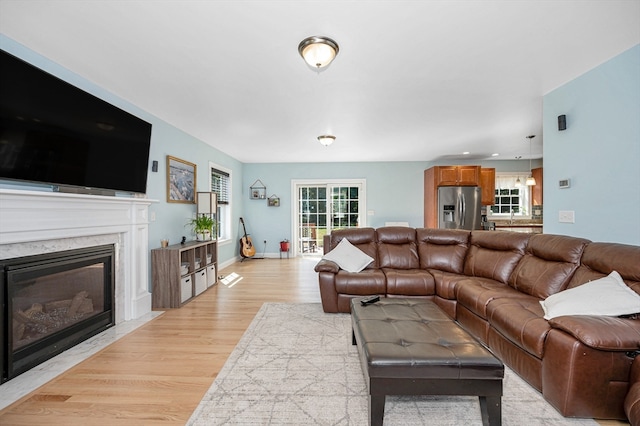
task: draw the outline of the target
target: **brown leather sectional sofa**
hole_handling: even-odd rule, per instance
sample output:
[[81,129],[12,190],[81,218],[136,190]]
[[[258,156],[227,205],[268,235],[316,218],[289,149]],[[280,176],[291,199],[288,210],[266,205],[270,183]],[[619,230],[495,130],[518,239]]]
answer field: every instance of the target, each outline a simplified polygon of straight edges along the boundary
[[335,231],[324,239],[325,252],[331,251],[344,237],[374,259],[362,272],[347,272],[330,260],[321,260],[316,266],[324,312],[349,312],[351,298],[376,294],[388,297],[415,297],[431,299],[488,347],[507,365],[540,392],[564,416],[624,420],[627,409],[632,424],[638,424],[638,390],[630,386],[637,377],[631,375],[631,366],[636,355],[640,360],[640,316],[611,317],[605,316],[560,316],[547,321],[539,302],[551,295],[603,277],[616,270],[632,290],[640,295],[640,247],[613,243],[599,243],[573,237],[544,234],[527,234],[503,231],[471,231],[398,227],[354,228]]
[[625,412],[632,426],[636,426],[640,425],[640,356],[637,356],[634,361],[631,368],[630,383],[630,387],[624,403]]

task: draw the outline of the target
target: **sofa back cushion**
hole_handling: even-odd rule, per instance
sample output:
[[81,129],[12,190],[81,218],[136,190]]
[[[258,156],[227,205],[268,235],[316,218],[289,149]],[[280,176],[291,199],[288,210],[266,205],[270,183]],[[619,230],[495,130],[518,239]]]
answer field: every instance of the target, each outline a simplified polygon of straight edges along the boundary
[[519,291],[533,296],[542,299],[565,289],[571,277],[580,264],[580,259],[585,247],[589,241],[585,239],[565,236],[546,234],[531,235],[527,245],[524,256],[517,265],[509,280],[509,285]]
[[378,251],[378,255],[379,267],[383,268],[406,269],[417,269],[419,264],[416,240],[416,231],[414,228],[391,226],[389,227],[382,227],[377,229]]
[[463,270],[465,257],[467,252],[469,239],[471,232],[464,230],[436,229],[428,228],[421,228],[416,230],[419,260],[421,269],[436,269],[441,271],[462,274]]
[[492,279],[507,284],[508,280],[516,265],[523,256],[530,234],[512,232],[494,231],[471,231],[470,244],[465,260],[464,269],[465,275]]
[[637,293],[640,294],[640,246],[636,246],[614,243],[590,242],[585,248],[581,258],[580,265],[568,283],[567,288],[573,288],[583,284],[603,277],[609,275],[613,270],[617,271],[628,286]]
[[370,256],[374,259],[365,269],[378,269],[376,234],[375,228],[347,228],[333,231],[330,235],[330,249],[335,248],[344,237],[353,245],[361,250],[366,254]]

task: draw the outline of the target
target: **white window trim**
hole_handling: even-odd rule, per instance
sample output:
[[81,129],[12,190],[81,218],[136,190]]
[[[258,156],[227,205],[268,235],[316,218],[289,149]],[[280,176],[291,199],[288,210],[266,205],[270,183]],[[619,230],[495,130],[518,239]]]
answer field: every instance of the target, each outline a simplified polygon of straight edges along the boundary
[[[332,185],[340,184],[355,185],[360,185],[364,196],[359,201],[360,227],[366,227],[368,218],[366,202],[366,179],[291,179],[291,217],[295,219],[291,221],[291,234],[293,241],[297,241],[298,237],[297,208],[298,202],[297,190],[298,186]],[[297,257],[297,244],[291,244],[292,248],[292,255]]]
[[[526,186],[525,183],[526,179],[529,174],[528,172],[496,172],[496,182],[498,182],[498,178],[502,176],[510,176],[519,177],[522,183],[522,188],[528,188],[528,193],[526,197],[528,204],[526,207],[527,214],[514,214],[514,218],[523,219],[531,219],[532,215],[532,197],[531,188]],[[497,218],[510,218],[510,213],[494,213],[490,213],[490,217]],[[487,211],[491,212],[491,206],[487,206]],[[500,188],[496,185],[496,191]]]
[[227,220],[225,224],[225,233],[229,238],[223,239],[218,239],[218,246],[227,245],[234,241],[231,237],[232,233],[231,224],[231,219],[233,211],[233,175],[232,170],[226,167],[220,165],[216,163],[209,161],[209,168],[208,179],[209,191],[212,191],[211,184],[211,173],[212,169],[216,169],[225,172],[229,174],[229,191],[228,198],[229,196],[228,212],[228,216]]

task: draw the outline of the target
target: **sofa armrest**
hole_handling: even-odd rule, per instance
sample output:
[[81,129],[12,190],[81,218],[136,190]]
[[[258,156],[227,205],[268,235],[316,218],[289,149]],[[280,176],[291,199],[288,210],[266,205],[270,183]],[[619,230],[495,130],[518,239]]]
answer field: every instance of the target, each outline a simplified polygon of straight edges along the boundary
[[318,262],[314,268],[315,272],[323,272],[338,273],[340,269],[340,268],[335,262],[325,259],[323,259]]
[[585,345],[595,349],[609,351],[636,351],[640,349],[640,320],[615,317],[599,316],[560,316],[549,321],[550,327],[559,329],[571,335]]

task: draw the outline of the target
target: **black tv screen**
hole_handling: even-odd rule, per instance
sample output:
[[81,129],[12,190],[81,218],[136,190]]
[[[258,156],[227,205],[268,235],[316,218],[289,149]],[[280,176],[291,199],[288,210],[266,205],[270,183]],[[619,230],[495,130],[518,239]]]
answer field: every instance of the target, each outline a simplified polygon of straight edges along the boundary
[[139,193],[146,193],[146,189],[151,131],[151,124],[84,91],[0,49],[0,179],[7,179],[74,187],[91,188]]

